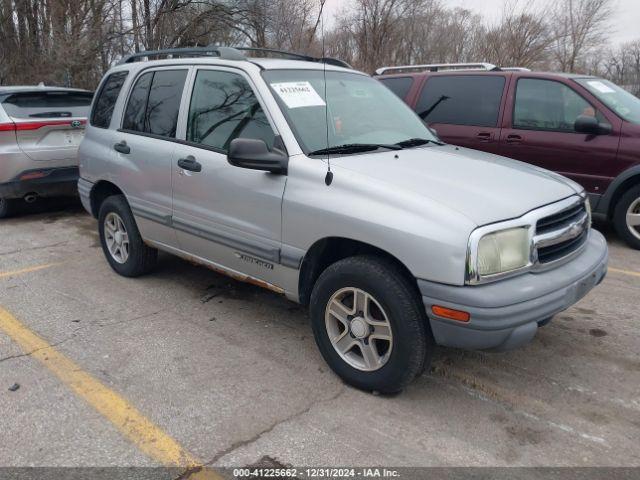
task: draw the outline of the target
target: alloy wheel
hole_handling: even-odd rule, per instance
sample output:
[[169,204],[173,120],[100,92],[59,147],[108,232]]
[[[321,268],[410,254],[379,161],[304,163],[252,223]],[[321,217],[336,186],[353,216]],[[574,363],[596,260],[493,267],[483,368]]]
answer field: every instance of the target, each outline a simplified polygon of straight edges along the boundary
[[104,222],[104,234],[107,247],[110,254],[115,261],[121,264],[125,264],[129,257],[129,239],[127,231],[122,219],[117,213],[111,212],[106,215]]
[[640,198],[638,198],[631,203],[627,211],[626,216],[626,223],[629,230],[633,236],[640,240]]
[[335,350],[344,361],[352,367],[362,371],[376,371],[383,367],[389,359],[393,345],[393,335],[391,326],[388,316],[377,300],[369,293],[353,286],[341,289],[334,293],[327,304],[325,312],[325,326],[330,340]]

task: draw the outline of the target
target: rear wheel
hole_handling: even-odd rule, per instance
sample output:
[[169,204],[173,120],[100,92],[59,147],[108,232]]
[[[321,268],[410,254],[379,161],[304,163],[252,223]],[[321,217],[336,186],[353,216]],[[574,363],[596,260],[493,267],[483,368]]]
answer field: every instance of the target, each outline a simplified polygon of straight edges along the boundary
[[635,249],[640,249],[640,184],[627,191],[620,199],[616,205],[614,212],[614,225],[619,236],[630,246]]
[[423,370],[430,357],[433,345],[423,304],[415,288],[394,263],[374,256],[357,256],[342,260],[328,267],[317,281],[312,292],[310,308],[315,340],[326,362],[346,382],[358,388],[385,393],[393,393],[401,390]]
[[119,274],[128,277],[136,277],[148,273],[155,266],[157,258],[157,250],[147,246],[143,241],[136,224],[132,213],[123,195],[116,195],[108,198],[102,203],[99,213],[99,228],[100,238],[104,254],[111,267]]

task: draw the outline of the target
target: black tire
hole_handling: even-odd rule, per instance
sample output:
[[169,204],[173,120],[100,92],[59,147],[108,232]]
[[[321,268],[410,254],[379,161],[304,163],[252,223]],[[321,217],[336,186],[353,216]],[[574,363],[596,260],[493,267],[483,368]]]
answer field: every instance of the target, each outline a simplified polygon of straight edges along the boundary
[[[635,236],[631,231],[632,227],[628,226],[626,217],[629,207],[640,200],[640,184],[626,191],[618,201],[614,210],[613,221],[617,234],[631,247],[640,250],[640,238]],[[640,227],[636,227],[639,235],[640,237]]]
[[[137,277],[145,274],[151,271],[156,264],[158,251],[146,245],[143,241],[128,203],[123,195],[116,195],[107,198],[101,205],[98,218],[100,239],[103,251],[107,260],[114,271],[123,276],[128,277]],[[110,213],[115,213],[122,219],[127,233],[129,242],[128,257],[124,263],[119,263],[110,252],[105,237],[105,220]]]
[[[400,391],[419,375],[430,362],[434,344],[424,306],[416,288],[399,267],[391,261],[375,256],[364,255],[347,258],[337,262],[326,269],[321,275],[315,284],[311,295],[310,312],[315,340],[325,360],[335,373],[347,383],[359,389],[384,393],[395,393]],[[331,342],[325,323],[325,312],[334,294],[348,287],[360,289],[371,295],[387,315],[393,335],[392,347],[385,363],[379,369],[372,371],[364,371],[349,364],[336,350]]]
[[0,219],[7,218],[15,214],[17,210],[18,200],[14,199],[8,199],[0,198]]

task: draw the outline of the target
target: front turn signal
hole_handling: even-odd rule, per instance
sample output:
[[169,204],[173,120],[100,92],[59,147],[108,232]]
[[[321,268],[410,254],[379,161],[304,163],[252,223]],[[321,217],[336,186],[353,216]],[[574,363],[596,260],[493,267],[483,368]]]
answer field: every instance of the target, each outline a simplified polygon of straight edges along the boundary
[[467,312],[457,310],[435,305],[430,308],[434,314],[440,317],[462,322],[468,322],[470,319],[470,314]]

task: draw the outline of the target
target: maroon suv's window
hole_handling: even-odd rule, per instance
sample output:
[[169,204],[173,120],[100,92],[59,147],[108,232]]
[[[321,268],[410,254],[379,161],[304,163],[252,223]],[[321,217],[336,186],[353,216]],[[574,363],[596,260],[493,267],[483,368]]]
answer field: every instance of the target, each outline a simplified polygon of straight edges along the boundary
[[416,113],[428,123],[432,123],[492,127],[497,126],[501,100],[505,83],[505,76],[473,75],[453,75],[449,76],[439,76],[428,78],[416,107]]
[[540,79],[523,78],[518,80],[513,118],[513,127],[519,129],[571,132],[575,132],[574,126],[576,119],[580,116],[594,116],[601,122],[606,121],[586,100],[571,88],[562,83],[555,81]]
[[397,96],[403,100],[405,100],[410,90],[414,80],[410,77],[393,77],[391,78],[381,78],[378,80],[382,83],[397,95]]

